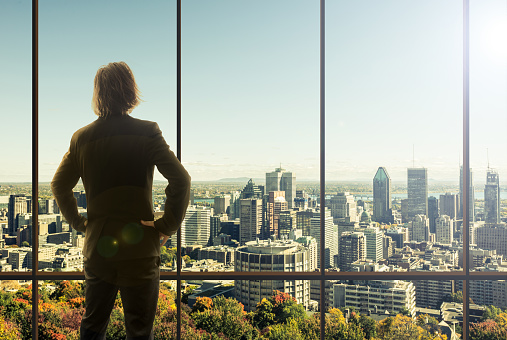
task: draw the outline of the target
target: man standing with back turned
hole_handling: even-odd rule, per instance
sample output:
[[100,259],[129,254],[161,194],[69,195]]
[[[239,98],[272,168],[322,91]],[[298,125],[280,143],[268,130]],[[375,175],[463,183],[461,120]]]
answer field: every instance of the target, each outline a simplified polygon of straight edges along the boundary
[[[159,292],[160,238],[165,243],[170,235],[176,232],[184,217],[189,200],[190,176],[167,145],[157,124],[133,118],[128,114],[139,104],[139,92],[133,74],[125,62],[114,62],[100,68],[95,76],[92,107],[98,118],[92,123],[78,130],[72,137],[69,149],[58,168],[51,184],[53,194],[64,217],[74,229],[85,233],[85,241],[83,249],[86,284],[85,291],[86,310],[81,323],[81,339],[104,339],[110,315],[118,290],[121,296],[125,318],[127,339],[153,339],[153,325]],[[155,222],[152,206],[152,184],[155,165],[169,183],[165,190],[167,196],[163,217]],[[81,177],[85,189],[87,202],[87,219],[79,215],[73,189]]]

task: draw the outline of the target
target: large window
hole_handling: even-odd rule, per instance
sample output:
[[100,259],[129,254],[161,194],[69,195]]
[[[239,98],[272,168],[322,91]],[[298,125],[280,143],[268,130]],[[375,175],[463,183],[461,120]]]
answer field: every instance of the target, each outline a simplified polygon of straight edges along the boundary
[[[398,336],[397,329],[380,320],[391,314],[395,326],[419,334],[460,332],[465,339],[473,339],[487,317],[502,327],[501,311],[490,306],[506,308],[507,207],[503,179],[507,177],[505,124],[507,120],[507,6],[501,0],[347,1],[278,0],[267,2],[220,0],[204,2],[176,1],[37,2],[0,2],[0,43],[4,47],[0,64],[1,142],[0,193],[0,293],[9,313],[1,313],[6,335],[38,338],[63,333],[70,339],[76,336],[82,310],[82,234],[72,230],[61,215],[49,189],[49,182],[68,147],[72,132],[96,119],[90,108],[93,78],[98,67],[111,61],[125,60],[133,70],[145,101],[131,115],[158,122],[167,141],[192,176],[191,200],[183,226],[162,248],[161,291],[156,336],[181,339],[211,336],[211,327],[229,337],[318,338],[348,334],[384,338]],[[156,173],[153,192],[155,217],[164,210],[164,178]],[[107,336],[122,337],[118,304]],[[81,214],[86,214],[86,195],[80,182],[74,190]],[[226,309],[231,317],[229,324],[209,323],[208,308],[217,321]],[[293,320],[282,319],[288,309]],[[50,324],[59,315],[58,327]],[[449,327],[437,325],[441,318]]]

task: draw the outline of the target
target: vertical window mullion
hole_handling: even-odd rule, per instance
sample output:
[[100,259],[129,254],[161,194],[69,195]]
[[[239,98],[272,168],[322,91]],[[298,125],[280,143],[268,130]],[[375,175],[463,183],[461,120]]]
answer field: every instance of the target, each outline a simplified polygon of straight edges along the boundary
[[463,339],[467,340],[469,337],[469,283],[470,276],[469,265],[469,244],[470,237],[469,233],[470,229],[470,205],[475,203],[470,201],[470,177],[469,140],[470,135],[469,132],[469,52],[469,0],[463,0],[463,169],[463,200],[462,204],[463,208],[463,269],[465,272],[465,279],[463,282]]
[[[181,163],[182,158],[181,151],[181,0],[177,0],[177,66],[177,79],[176,90],[177,92],[176,97],[177,105],[176,111],[177,129],[177,157]],[[181,268],[182,264],[181,257],[181,236],[182,238],[181,228],[179,228],[177,232],[177,252],[176,256],[177,262],[177,294],[176,298],[177,318],[177,340],[181,339]]]
[[325,283],[325,243],[324,239],[325,235],[324,225],[325,219],[325,0],[321,0],[320,3],[320,241],[320,288],[320,339],[325,340],[325,300],[326,296]]
[[32,334],[32,338],[38,340],[38,283],[37,279],[38,263],[38,238],[37,234],[38,226],[38,0],[32,0],[32,246]]

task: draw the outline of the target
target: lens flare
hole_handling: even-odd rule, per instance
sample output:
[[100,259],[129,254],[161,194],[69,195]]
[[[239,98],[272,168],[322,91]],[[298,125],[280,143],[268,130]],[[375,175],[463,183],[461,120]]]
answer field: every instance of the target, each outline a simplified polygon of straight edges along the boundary
[[97,244],[97,250],[98,252],[102,257],[109,258],[113,256],[117,253],[119,249],[119,245],[117,240],[114,237],[110,236],[104,236],[99,239],[99,240]]

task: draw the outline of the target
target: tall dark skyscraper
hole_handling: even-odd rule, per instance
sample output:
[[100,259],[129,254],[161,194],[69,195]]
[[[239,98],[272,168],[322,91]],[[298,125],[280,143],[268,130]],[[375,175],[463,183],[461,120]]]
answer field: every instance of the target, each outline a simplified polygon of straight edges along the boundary
[[497,172],[492,169],[488,169],[486,183],[484,193],[484,203],[485,223],[500,223],[500,196],[499,177]]
[[264,192],[263,187],[261,186],[256,185],[252,179],[250,179],[247,184],[242,191],[240,197],[242,199],[251,199],[249,198],[261,199],[263,198]]
[[373,220],[380,223],[392,223],[392,211],[391,188],[391,180],[388,174],[386,169],[383,167],[379,167],[373,179]]
[[[471,222],[475,222],[475,204],[474,206],[475,198],[475,194],[473,184],[473,175],[472,170],[470,167],[469,189],[470,193],[469,202],[469,221]],[[460,179],[459,183],[460,187],[459,200],[460,205],[459,214],[459,218],[463,218],[463,183],[463,166],[461,166],[460,169]]]
[[427,168],[407,168],[407,181],[408,203],[408,218],[411,219],[417,215],[423,215],[428,216],[428,185]]
[[436,219],[438,218],[440,214],[439,205],[439,201],[436,197],[432,196],[428,198],[428,214],[430,233],[435,233],[436,231]]
[[8,215],[7,213],[8,221],[8,232],[11,236],[16,235],[17,228],[16,217],[18,214],[29,213],[29,202],[26,196],[22,194],[17,194],[15,195],[10,195],[9,199],[8,208]]
[[459,205],[459,198],[458,194],[447,193],[444,195],[440,195],[440,214],[449,216],[452,219],[456,219],[458,215]]

